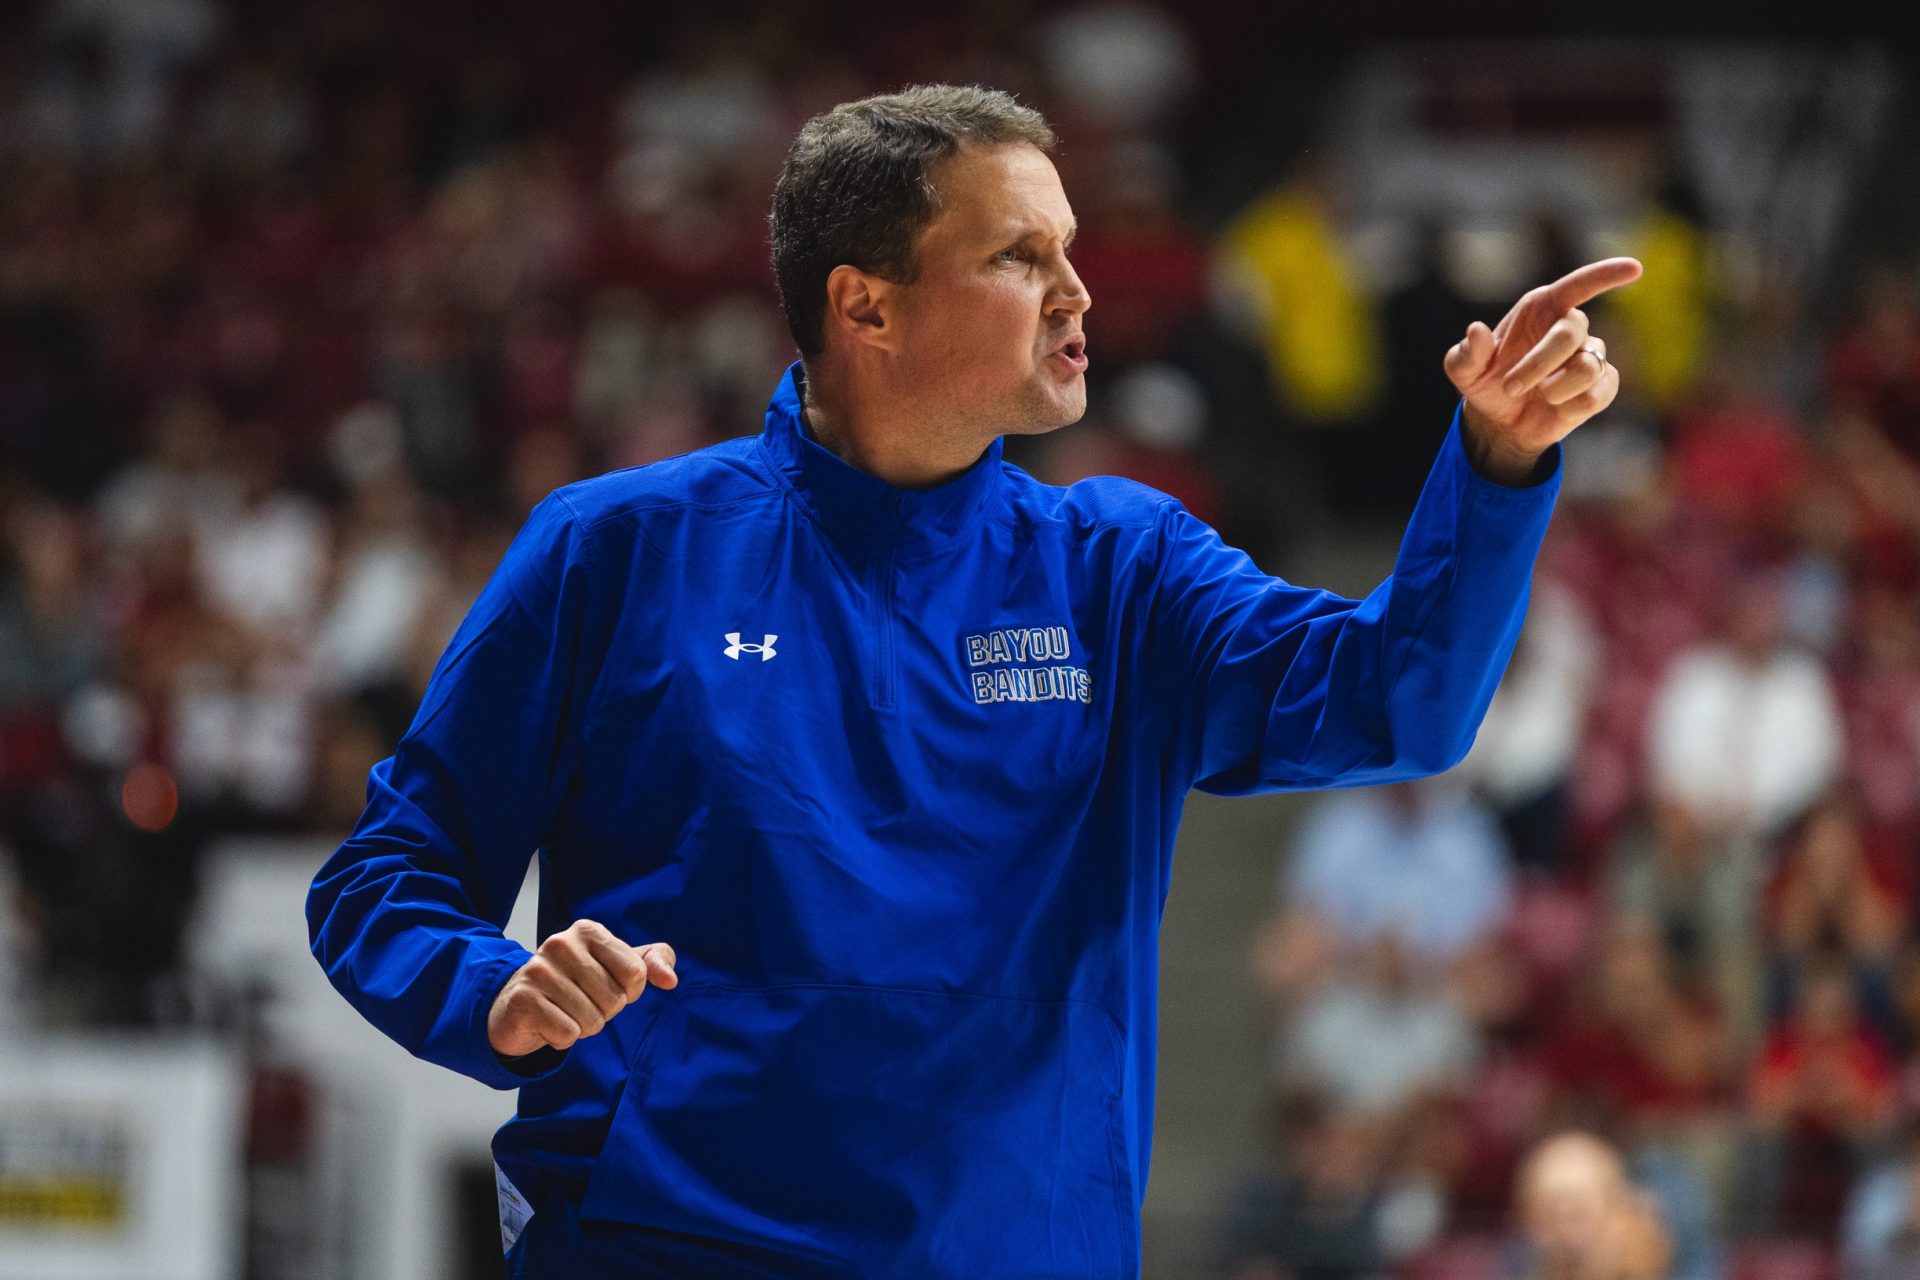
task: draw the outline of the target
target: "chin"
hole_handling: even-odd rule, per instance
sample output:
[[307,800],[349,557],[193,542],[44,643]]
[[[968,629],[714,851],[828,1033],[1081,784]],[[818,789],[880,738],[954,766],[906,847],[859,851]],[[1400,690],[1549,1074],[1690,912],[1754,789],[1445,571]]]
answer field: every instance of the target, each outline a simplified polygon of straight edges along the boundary
[[975,422],[992,422],[995,435],[1026,436],[1046,434],[1079,421],[1087,412],[1088,399],[1083,375],[1066,381],[1050,370],[1040,369],[1037,376],[1015,384],[995,398],[995,407],[968,416]]
[[1009,425],[1002,434],[1011,435],[1037,435],[1049,433],[1078,422],[1087,413],[1085,396],[1079,396],[1073,404],[1054,403],[1007,419]]

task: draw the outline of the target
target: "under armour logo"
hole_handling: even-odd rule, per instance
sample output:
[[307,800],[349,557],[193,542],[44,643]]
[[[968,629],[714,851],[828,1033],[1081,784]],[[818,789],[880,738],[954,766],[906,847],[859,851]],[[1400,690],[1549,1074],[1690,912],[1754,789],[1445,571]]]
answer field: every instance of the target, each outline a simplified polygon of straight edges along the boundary
[[776,656],[774,645],[778,637],[773,634],[766,634],[763,641],[759,643],[742,643],[740,632],[726,633],[727,646],[724,651],[729,658],[737,660],[743,652],[760,654],[762,661],[770,660]]

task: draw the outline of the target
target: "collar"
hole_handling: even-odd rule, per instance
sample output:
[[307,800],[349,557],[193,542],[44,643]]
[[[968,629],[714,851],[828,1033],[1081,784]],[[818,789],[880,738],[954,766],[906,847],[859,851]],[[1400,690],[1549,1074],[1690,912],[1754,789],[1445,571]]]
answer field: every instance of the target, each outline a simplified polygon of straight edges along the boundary
[[856,547],[939,547],[979,530],[1002,483],[1003,437],[996,437],[976,462],[954,479],[932,488],[910,489],[898,487],[852,465],[816,441],[803,416],[804,369],[797,360],[789,366],[770,401],[760,442],[777,472],[811,514],[836,538]]

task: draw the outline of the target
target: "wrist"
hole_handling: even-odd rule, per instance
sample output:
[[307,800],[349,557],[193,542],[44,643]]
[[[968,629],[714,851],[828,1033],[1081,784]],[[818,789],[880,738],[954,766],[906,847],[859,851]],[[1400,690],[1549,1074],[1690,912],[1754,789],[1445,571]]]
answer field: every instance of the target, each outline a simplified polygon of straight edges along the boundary
[[1508,487],[1524,487],[1540,482],[1546,467],[1546,451],[1518,449],[1500,442],[1500,436],[1470,404],[1463,400],[1461,415],[1462,445],[1471,466],[1484,478]]

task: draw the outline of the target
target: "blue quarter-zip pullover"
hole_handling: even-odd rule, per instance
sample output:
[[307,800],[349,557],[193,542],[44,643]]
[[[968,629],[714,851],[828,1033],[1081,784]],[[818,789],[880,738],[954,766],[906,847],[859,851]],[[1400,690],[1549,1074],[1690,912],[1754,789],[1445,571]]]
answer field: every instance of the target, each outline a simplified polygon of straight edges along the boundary
[[[1457,408],[1387,580],[1360,601],[1270,577],[1169,496],[1119,477],[1049,487],[1002,459],[1001,441],[950,483],[904,491],[847,464],[808,434],[796,362],[773,394],[762,433],[562,487],[536,507],[451,642],[396,753],[373,768],[363,817],[316,877],[306,908],[313,951],[334,984],[373,1023],[415,1055],[521,1096],[493,1144],[502,1175],[534,1211],[508,1258],[517,1275],[1013,1280],[1017,1277],[1136,1277],[1153,1113],[1157,938],[1184,796],[1363,785],[1436,773],[1464,756],[1509,659],[1561,478],[1559,444],[1544,482],[1509,488],[1479,475],[1464,456]],[[665,940],[677,950],[679,987],[648,992],[595,1036],[508,1066],[486,1040],[490,1003],[530,954],[501,931],[536,848],[541,937],[591,917],[634,945]]]

